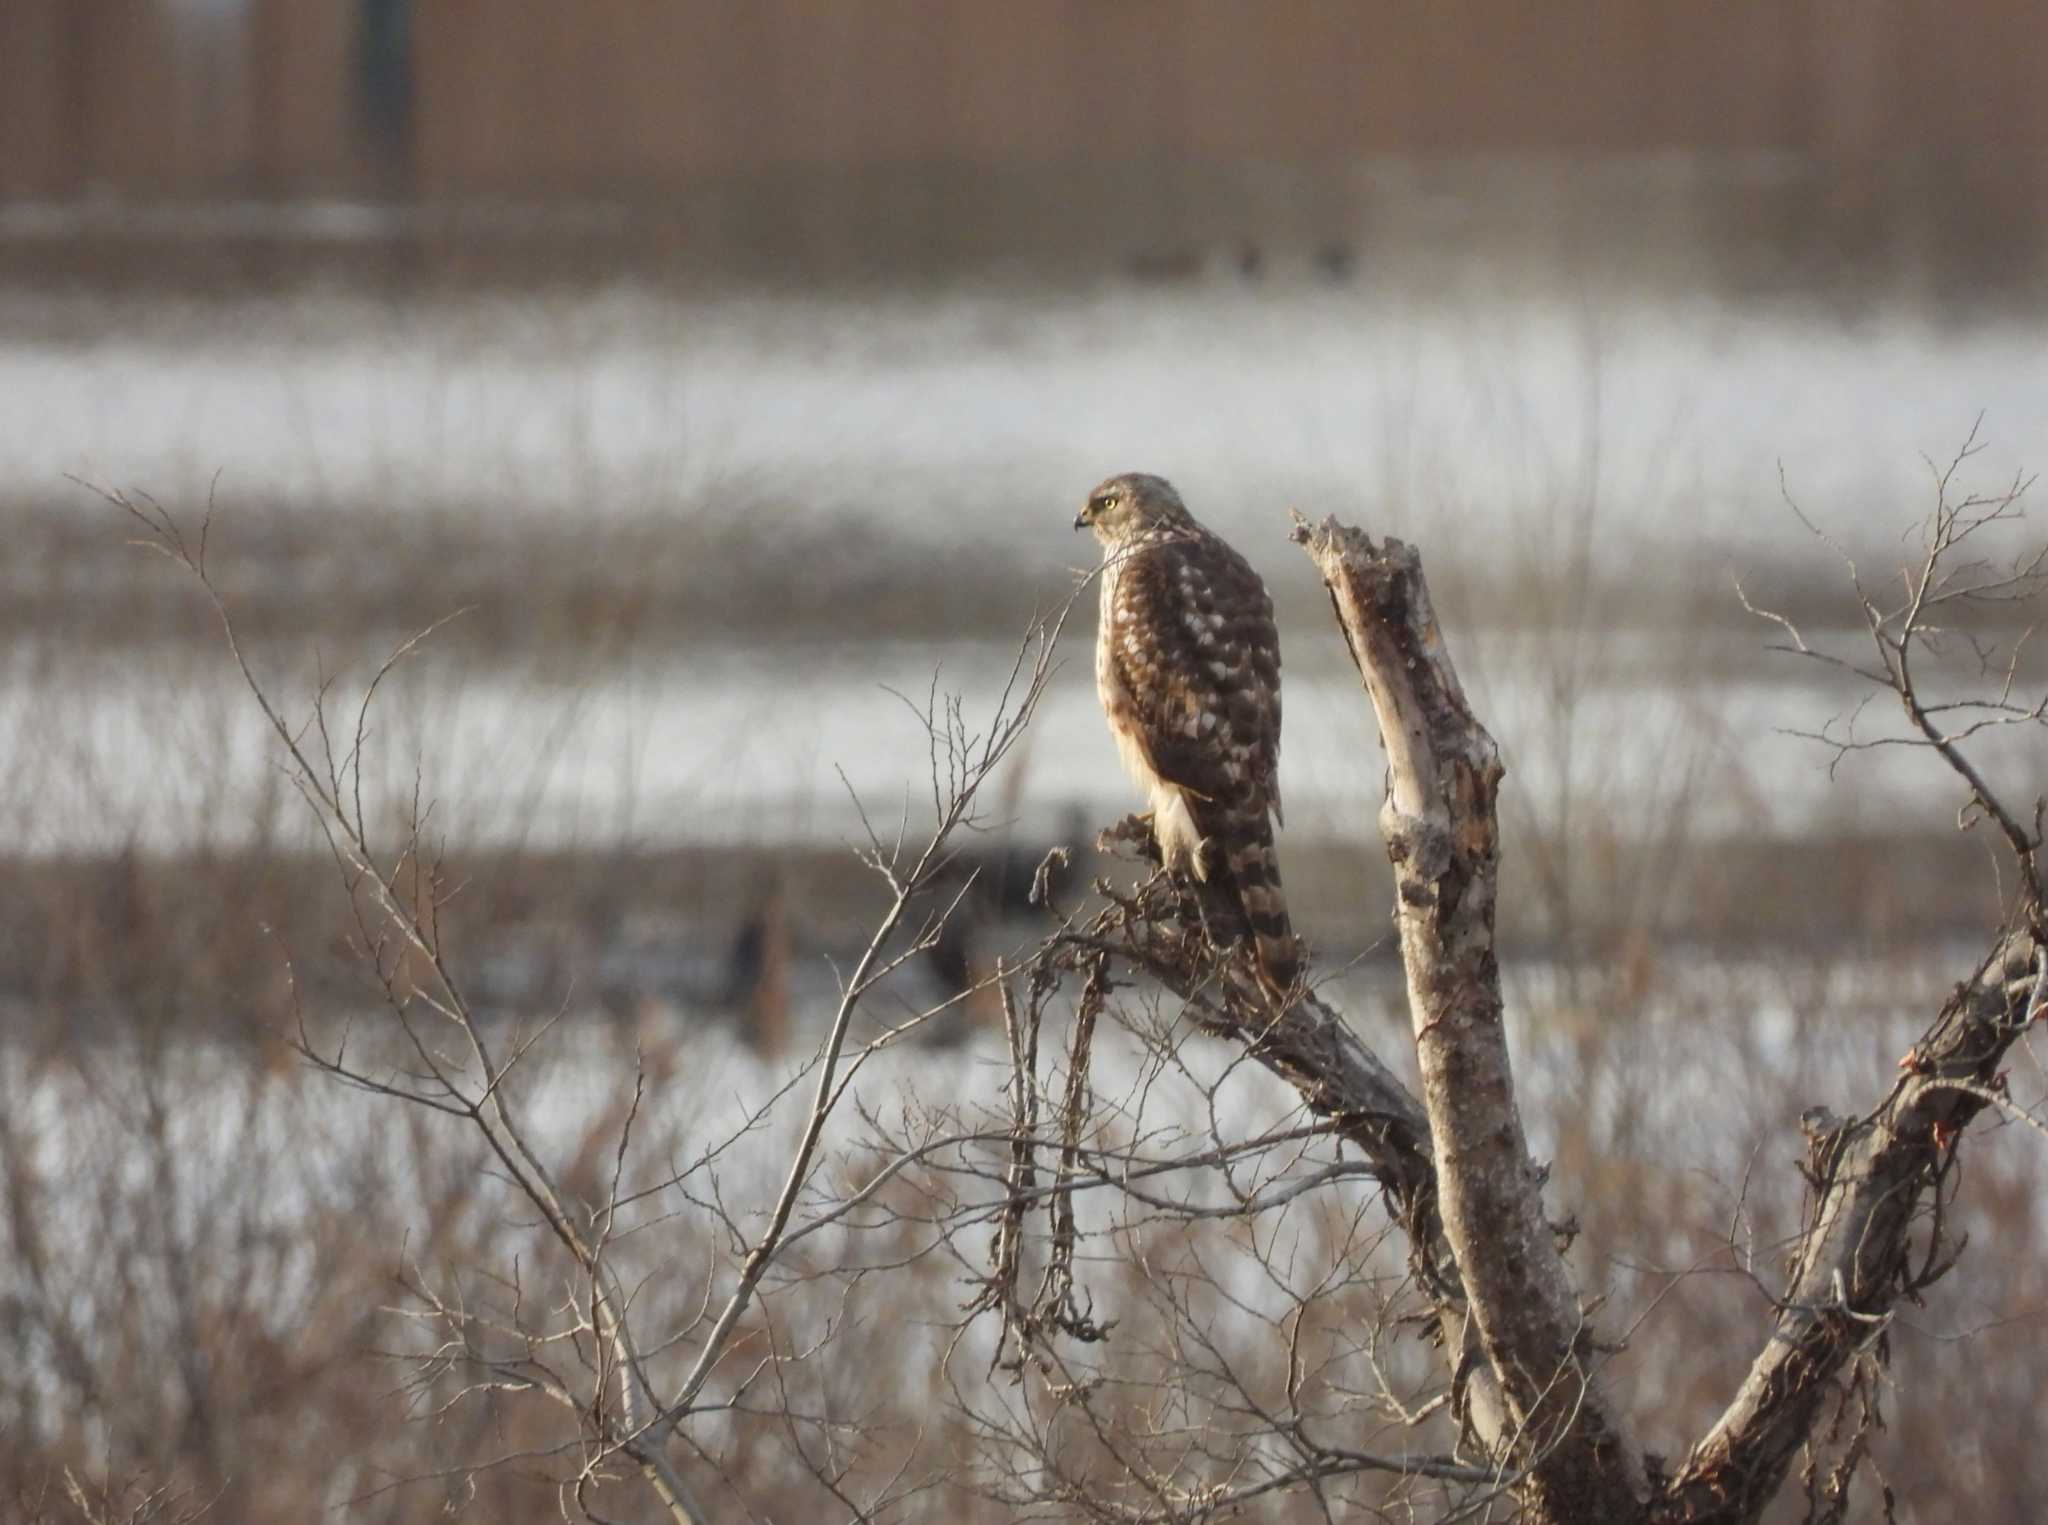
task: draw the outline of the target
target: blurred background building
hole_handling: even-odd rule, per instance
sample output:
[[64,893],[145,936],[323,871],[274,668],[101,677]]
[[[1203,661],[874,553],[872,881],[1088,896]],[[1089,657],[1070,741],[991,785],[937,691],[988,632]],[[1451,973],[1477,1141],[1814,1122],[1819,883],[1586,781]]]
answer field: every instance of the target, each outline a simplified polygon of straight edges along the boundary
[[[708,264],[978,261],[1008,256],[1169,258],[1196,245],[1267,237],[1354,238],[1380,179],[1450,161],[1517,159],[1617,166],[1661,159],[1660,194],[1674,195],[1671,164],[1799,183],[1822,237],[1850,246],[1924,226],[2000,274],[2032,259],[2048,167],[2048,96],[2039,87],[2048,13],[2024,0],[1929,4],[1843,0],[1586,0],[1559,8],[1480,0],[1392,6],[1307,2],[1211,7],[1188,0],[1055,0],[1011,6],[968,0],[695,0],[499,6],[439,0],[11,0],[0,17],[0,195],[62,204],[115,196],[159,204],[320,199],[636,210]],[[1751,217],[1791,216],[1781,197]]]

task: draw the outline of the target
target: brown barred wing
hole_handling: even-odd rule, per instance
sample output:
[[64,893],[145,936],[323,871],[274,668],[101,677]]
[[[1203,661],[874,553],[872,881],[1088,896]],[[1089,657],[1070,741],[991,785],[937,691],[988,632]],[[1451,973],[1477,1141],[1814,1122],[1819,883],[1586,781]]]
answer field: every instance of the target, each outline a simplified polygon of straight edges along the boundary
[[1293,978],[1294,943],[1277,872],[1270,816],[1279,810],[1277,767],[1280,726],[1279,649],[1270,599],[1251,566],[1220,538],[1199,529],[1183,530],[1132,551],[1118,573],[1112,611],[1111,652],[1143,745],[1156,773],[1187,791],[1211,871],[1226,867],[1270,978],[1283,985]]

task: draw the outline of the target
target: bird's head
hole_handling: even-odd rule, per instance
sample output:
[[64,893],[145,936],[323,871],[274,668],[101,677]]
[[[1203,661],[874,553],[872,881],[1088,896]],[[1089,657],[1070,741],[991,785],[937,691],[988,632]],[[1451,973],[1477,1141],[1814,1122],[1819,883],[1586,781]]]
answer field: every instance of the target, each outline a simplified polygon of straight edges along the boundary
[[1089,528],[1106,548],[1116,546],[1142,531],[1161,525],[1187,524],[1191,518],[1177,491],[1163,478],[1143,473],[1126,473],[1109,478],[1093,489],[1073,523],[1076,530]]

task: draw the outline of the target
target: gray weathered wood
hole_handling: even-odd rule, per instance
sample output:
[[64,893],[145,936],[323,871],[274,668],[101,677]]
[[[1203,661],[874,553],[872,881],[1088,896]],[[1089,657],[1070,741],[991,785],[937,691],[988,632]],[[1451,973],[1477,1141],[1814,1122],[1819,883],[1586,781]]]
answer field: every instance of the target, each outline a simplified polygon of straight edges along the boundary
[[1592,1333],[1542,1206],[1542,1178],[1529,1156],[1510,1069],[1493,936],[1499,834],[1494,801],[1503,771],[1495,744],[1469,707],[1439,631],[1418,557],[1412,548],[1327,521],[1295,530],[1320,572],[1373,706],[1387,754],[1388,785],[1379,825],[1396,873],[1396,914],[1436,1168],[1436,1194],[1443,1230],[1463,1286],[1478,1349],[1506,1407],[1506,1428],[1490,1436],[1500,1458],[1526,1474],[1521,1491],[1533,1517],[1556,1521],[1626,1521],[1639,1515],[1644,1485],[1640,1459],[1594,1375]]
[[[1675,1472],[1651,1516],[1658,1521],[1744,1525],[1759,1518],[1808,1438],[1846,1363],[1885,1332],[1898,1298],[1937,1277],[1960,1246],[1948,1246],[1926,1212],[1959,1131],[1995,1096],[2005,1053],[2043,1009],[2048,976],[2034,932],[2023,929],[2010,934],[1970,981],[1957,989],[1928,1035],[1906,1058],[1900,1078],[1873,1111],[1855,1120],[1820,1116],[1811,1124],[1808,1172],[1816,1192],[1775,1324],[1726,1411]],[[1917,1250],[1908,1241],[1920,1229]]]

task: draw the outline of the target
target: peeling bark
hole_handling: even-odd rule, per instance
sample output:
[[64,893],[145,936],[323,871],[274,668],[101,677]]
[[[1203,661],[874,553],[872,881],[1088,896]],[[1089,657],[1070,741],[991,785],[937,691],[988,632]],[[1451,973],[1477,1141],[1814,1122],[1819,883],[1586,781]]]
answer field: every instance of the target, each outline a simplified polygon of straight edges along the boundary
[[1775,1325],[1728,1409],[1688,1456],[1654,1504],[1653,1521],[1737,1525],[1756,1520],[1781,1485],[1847,1363],[1884,1334],[1898,1298],[1913,1295],[1944,1273],[1961,1247],[1947,1243],[1938,1218],[1930,1218],[1959,1133],[1999,1090],[1998,1073],[2006,1052],[2043,1008],[2048,972],[2036,934],[2024,929],[2008,936],[1971,981],[1957,988],[1926,1039],[1905,1056],[1901,1078],[1872,1112],[1854,1120],[1809,1113],[1807,1171],[1816,1193]]
[[1436,622],[1417,554],[1397,540],[1374,544],[1364,533],[1326,521],[1294,531],[1326,581],[1338,620],[1373,704],[1388,758],[1388,790],[1379,823],[1396,876],[1396,912],[1437,1174],[1437,1197],[1443,1230],[1464,1287],[1479,1351],[1506,1407],[1505,1426],[1490,1438],[1498,1458],[1526,1472],[1522,1492],[1534,1518],[1557,1521],[1626,1521],[1639,1516],[1644,1485],[1640,1459],[1593,1374],[1591,1329],[1542,1209],[1541,1176],[1529,1156],[1512,1083],[1493,940],[1498,837],[1495,803],[1502,770],[1497,748],[1467,703]]

